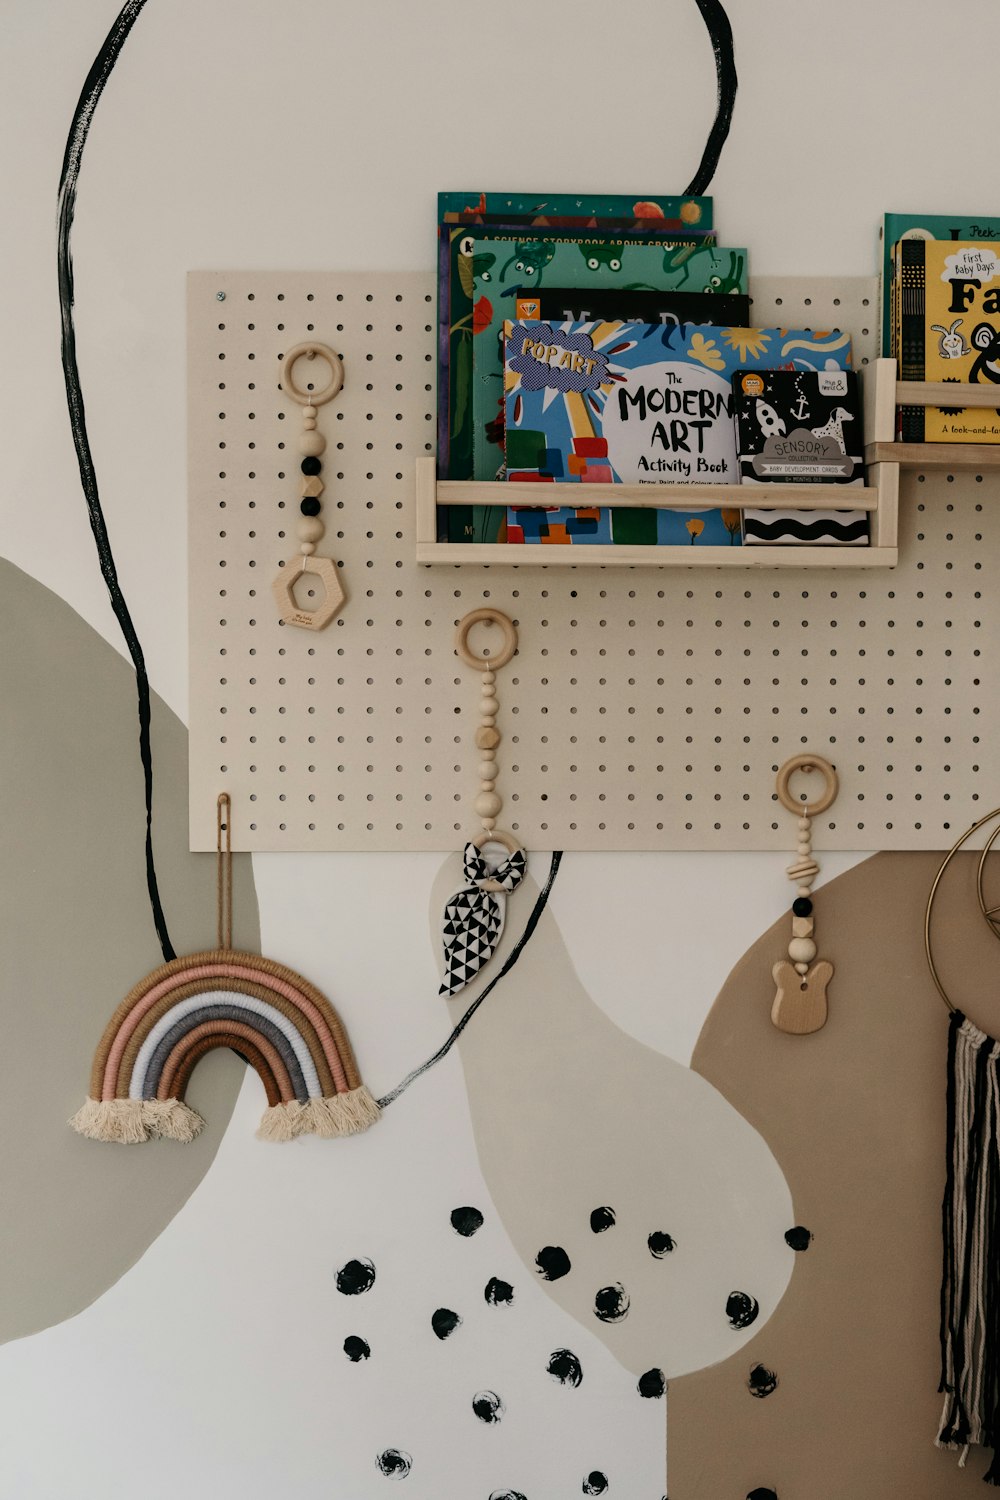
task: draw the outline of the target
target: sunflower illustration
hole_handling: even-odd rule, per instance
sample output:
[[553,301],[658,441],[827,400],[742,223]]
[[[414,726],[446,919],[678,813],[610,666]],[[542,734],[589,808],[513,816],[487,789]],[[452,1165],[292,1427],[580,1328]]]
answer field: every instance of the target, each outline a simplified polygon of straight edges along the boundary
[[770,342],[770,336],[763,329],[731,328],[722,331],[722,337],[729,347],[737,352],[742,361],[759,358],[766,350]]
[[720,370],[725,367],[725,360],[713,340],[707,339],[699,331],[692,334],[689,347],[687,351],[688,357],[702,363],[709,369]]

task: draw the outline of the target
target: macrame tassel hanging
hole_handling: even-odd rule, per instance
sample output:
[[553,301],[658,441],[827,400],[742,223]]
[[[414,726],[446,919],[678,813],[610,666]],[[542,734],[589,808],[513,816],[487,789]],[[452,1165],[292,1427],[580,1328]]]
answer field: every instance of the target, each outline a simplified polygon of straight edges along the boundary
[[[446,903],[442,929],[445,970],[439,993],[452,996],[468,984],[493,955],[503,929],[507,897],[522,881],[526,866],[526,855],[511,834],[496,829],[496,819],[503,805],[495,786],[498,775],[496,753],[501,737],[495,725],[498,708],[495,670],[509,663],[517,648],[517,633],[511,620],[497,609],[483,608],[468,613],[457,626],[456,651],[463,661],[481,673],[480,721],[474,739],[480,758],[479,768],[480,788],[474,804],[483,831],[465,844],[463,855],[464,885]],[[470,628],[479,623],[499,625],[505,634],[502,646],[492,655],[475,655],[467,644]],[[496,844],[507,850],[507,858],[491,870],[482,852],[487,844]]]
[[[972,1445],[996,1449],[1000,1443],[1000,1046],[955,1009],[950,1020],[947,1105],[947,1176],[943,1207],[944,1268],[941,1297],[941,1389],[945,1394],[937,1445],[960,1451],[959,1465],[964,1467]],[[1000,1488],[1000,1453],[995,1452],[984,1482]]]

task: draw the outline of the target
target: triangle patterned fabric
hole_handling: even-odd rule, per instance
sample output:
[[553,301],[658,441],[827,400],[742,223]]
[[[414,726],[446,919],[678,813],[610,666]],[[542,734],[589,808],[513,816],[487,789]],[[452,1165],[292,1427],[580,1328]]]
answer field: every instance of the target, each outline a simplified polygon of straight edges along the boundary
[[[453,995],[466,986],[493,955],[503,929],[507,894],[513,892],[522,881],[526,866],[526,856],[520,849],[509,856],[494,870],[490,870],[483,856],[471,840],[464,846],[463,869],[467,883],[446,904],[443,921],[445,972],[439,991],[443,995]],[[482,888],[487,881],[495,881],[504,887],[500,892]]]

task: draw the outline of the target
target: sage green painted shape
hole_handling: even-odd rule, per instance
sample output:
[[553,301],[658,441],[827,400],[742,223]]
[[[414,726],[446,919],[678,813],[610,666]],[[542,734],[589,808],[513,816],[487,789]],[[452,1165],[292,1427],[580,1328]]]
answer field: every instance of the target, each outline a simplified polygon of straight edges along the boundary
[[[0,1033],[3,1039],[0,1085],[0,1341],[29,1335],[79,1312],[113,1285],[166,1227],[209,1169],[233,1109],[246,1066],[229,1051],[211,1053],[195,1069],[187,1098],[208,1123],[191,1145],[162,1141],[127,1147],[84,1140],[66,1124],[87,1095],[92,1054],[112,1013],[133,984],[163,961],[147,900],[144,853],[145,814],[132,666],[57,596],[6,561],[0,560],[0,901],[4,930],[0,991]],[[187,850],[187,732],[180,720],[154,695],[152,703],[152,748],[155,784],[154,836],[159,889],[177,953],[215,946],[215,860]],[[235,943],[259,948],[257,908],[250,860],[234,860]]]
[[[762,1137],[705,1077],[623,1032],[588,994],[576,973],[554,915],[547,907],[518,961],[478,1010],[458,1041],[479,1161],[496,1209],[530,1277],[539,1279],[535,1258],[544,1247],[561,1247],[572,1262],[569,1274],[543,1283],[545,1291],[637,1376],[656,1368],[670,1378],[729,1356],[765,1324],[785,1291],[793,1264],[782,1236],[793,1220],[791,1197],[782,1172]],[[507,902],[507,924],[497,953],[475,982],[446,1003],[453,1025],[497,971],[523,931],[539,891],[530,876]],[[432,892],[431,925],[438,947],[444,901],[461,883],[461,860],[454,855],[442,870]],[[629,1311],[620,1322],[601,1321],[594,1311],[598,1291],[620,1284],[629,1296]],[[732,1292],[744,1291],[760,1305],[753,1328],[734,1330],[726,1311]],[[605,1205],[615,1209],[615,1228],[595,1235],[590,1226],[591,1211]],[[676,1249],[656,1258],[647,1240],[655,1232],[670,1234]],[[663,1004],[671,1004],[669,973],[664,975]],[[622,983],[628,983],[628,952],[622,952]]]

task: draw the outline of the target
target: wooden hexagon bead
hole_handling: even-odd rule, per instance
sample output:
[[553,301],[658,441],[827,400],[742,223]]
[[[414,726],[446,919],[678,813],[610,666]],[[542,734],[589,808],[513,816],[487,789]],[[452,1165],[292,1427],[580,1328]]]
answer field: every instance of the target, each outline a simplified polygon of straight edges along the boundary
[[[272,587],[283,623],[317,631],[325,627],[345,603],[345,597],[335,562],[331,558],[299,556],[289,560],[283,570],[273,582]],[[316,575],[324,585],[325,597],[316,608],[311,610],[300,608],[294,597],[294,585],[302,575],[307,573]]]
[[487,749],[494,749],[500,744],[501,736],[496,729],[489,725],[482,725],[476,729],[475,742],[476,747],[482,750]]
[[318,475],[313,476],[303,476],[300,492],[302,498],[318,498],[323,492],[326,486]]

